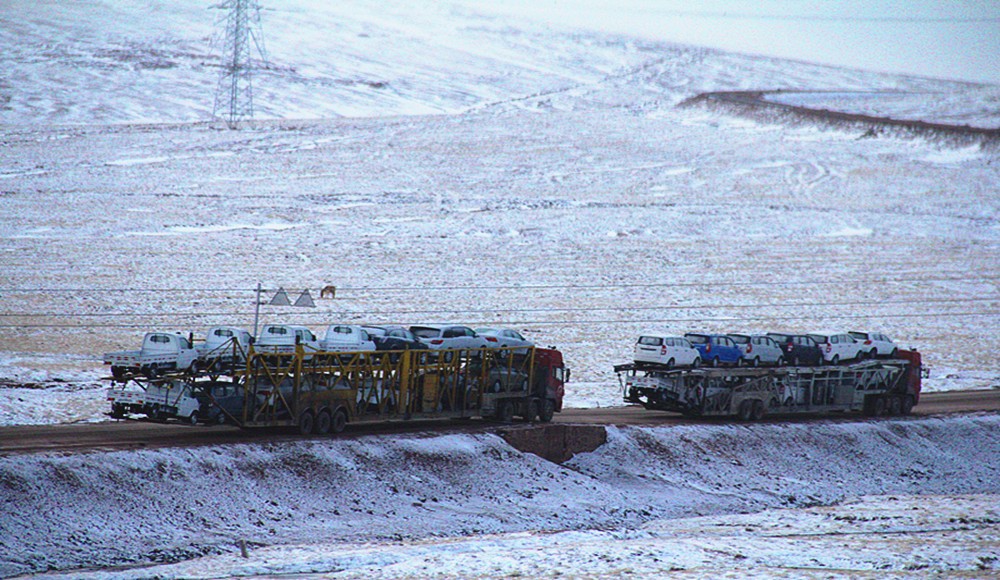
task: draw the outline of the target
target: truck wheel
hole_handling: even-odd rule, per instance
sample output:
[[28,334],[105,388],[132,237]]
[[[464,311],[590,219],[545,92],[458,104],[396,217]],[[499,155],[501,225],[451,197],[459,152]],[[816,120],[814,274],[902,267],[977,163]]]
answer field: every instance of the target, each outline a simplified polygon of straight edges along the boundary
[[911,415],[914,405],[914,399],[911,395],[906,395],[902,401],[900,412],[903,415]]
[[300,416],[298,424],[298,430],[301,435],[309,435],[313,432],[314,426],[314,416],[311,410],[305,410]]
[[111,417],[115,419],[125,419],[125,413],[124,408],[120,405],[113,405],[112,408]]
[[554,415],[555,404],[549,399],[545,399],[541,401],[538,417],[541,422],[550,422]]
[[527,422],[534,422],[539,415],[540,411],[539,412],[540,407],[538,399],[529,399],[526,404],[527,409],[523,416],[524,420]]
[[345,430],[347,422],[347,416],[346,412],[343,408],[339,408],[333,413],[331,429],[333,433],[337,434],[341,433]]
[[514,408],[510,401],[504,399],[496,402],[495,417],[499,422],[508,423],[513,420],[514,412]]
[[329,411],[323,410],[318,415],[316,419],[315,430],[316,434],[324,435],[328,434],[330,431],[332,423],[331,417]]

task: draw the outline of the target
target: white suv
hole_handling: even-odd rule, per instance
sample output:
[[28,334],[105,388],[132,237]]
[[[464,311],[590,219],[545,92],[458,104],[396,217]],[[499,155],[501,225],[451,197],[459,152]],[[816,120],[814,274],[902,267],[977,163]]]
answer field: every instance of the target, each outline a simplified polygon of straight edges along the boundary
[[672,336],[662,333],[648,333],[640,336],[634,347],[634,362],[638,364],[650,363],[672,368],[676,366],[683,366],[698,367],[701,362],[700,352],[684,337]]
[[376,350],[375,342],[370,336],[367,330],[357,325],[345,325],[330,325],[327,329],[325,337],[320,343],[321,349],[327,352],[351,352],[372,351]]
[[884,357],[894,358],[898,351],[897,346],[889,337],[882,333],[870,332],[858,332],[852,331],[848,334],[862,345],[863,350],[869,358]]
[[[486,338],[478,336],[472,328],[460,325],[423,325],[419,326],[412,326],[408,329],[432,350],[479,349],[497,345],[495,337],[490,341]],[[446,362],[451,360],[454,353],[446,353],[444,358]]]
[[820,348],[822,355],[821,363],[825,361],[834,364],[849,360],[857,360],[862,358],[863,352],[862,345],[854,340],[851,335],[845,332],[812,332],[808,334],[817,344]]

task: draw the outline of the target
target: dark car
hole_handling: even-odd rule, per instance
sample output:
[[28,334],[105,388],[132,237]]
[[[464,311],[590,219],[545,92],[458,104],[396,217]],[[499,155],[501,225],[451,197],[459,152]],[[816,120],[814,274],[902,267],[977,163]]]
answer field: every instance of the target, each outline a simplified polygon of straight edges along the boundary
[[245,395],[245,391],[242,387],[231,382],[223,381],[214,381],[199,384],[196,390],[196,396],[200,403],[198,414],[202,421],[209,423],[216,423],[220,424],[230,422],[234,419],[242,420]]
[[683,336],[699,351],[701,358],[705,365],[716,366],[723,364],[741,366],[744,359],[744,349],[730,337],[723,335],[695,333],[688,333]]
[[766,334],[777,342],[784,353],[784,358],[787,364],[794,366],[801,365],[821,365],[823,360],[823,355],[819,346],[813,338],[804,334],[772,333]]
[[388,351],[413,349],[424,350],[429,348],[426,342],[422,340],[409,330],[403,327],[395,326],[380,326],[364,325],[363,328],[368,332],[375,343],[377,351]]

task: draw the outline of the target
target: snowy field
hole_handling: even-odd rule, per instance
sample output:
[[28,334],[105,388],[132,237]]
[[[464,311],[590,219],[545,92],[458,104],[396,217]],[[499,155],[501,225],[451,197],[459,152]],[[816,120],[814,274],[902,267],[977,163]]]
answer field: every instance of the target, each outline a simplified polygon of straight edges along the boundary
[[[217,69],[210,41],[218,12],[192,0],[164,4],[105,0],[50,2],[11,0],[0,7],[0,425],[104,421],[101,352],[135,348],[146,329],[203,332],[214,323],[253,326],[254,287],[339,291],[310,310],[264,307],[261,321],[305,323],[318,332],[334,322],[456,322],[509,326],[562,351],[573,373],[566,404],[577,408],[622,404],[612,365],[629,361],[636,334],[651,326],[683,331],[880,330],[925,354],[928,390],[1000,388],[1000,154],[994,142],[952,145],[932,139],[864,138],[861,130],[786,124],[675,106],[702,91],[799,90],[796,103],[869,114],[996,128],[1000,87],[823,66],[571,28],[520,17],[488,2],[283,2],[263,15],[270,69],[255,79],[256,125],[234,133],[208,124]],[[0,577],[24,573],[65,578],[539,577],[736,577],[855,578],[996,577],[999,545],[996,416],[828,424],[612,429],[610,443],[561,467],[514,451],[494,436],[433,436],[260,446],[0,458]],[[238,540],[250,542],[250,559],[238,558]]]
[[[988,578],[1000,573],[1000,416],[906,419],[853,424],[839,423],[680,426],[655,428],[608,428],[608,443],[559,465],[517,451],[493,434],[426,434],[260,445],[12,457],[0,461],[0,517],[6,532],[0,543],[0,576],[105,580],[146,579],[283,578],[657,577],[676,572],[679,578],[760,577],[821,578]],[[239,543],[248,545],[248,558],[240,557]]]

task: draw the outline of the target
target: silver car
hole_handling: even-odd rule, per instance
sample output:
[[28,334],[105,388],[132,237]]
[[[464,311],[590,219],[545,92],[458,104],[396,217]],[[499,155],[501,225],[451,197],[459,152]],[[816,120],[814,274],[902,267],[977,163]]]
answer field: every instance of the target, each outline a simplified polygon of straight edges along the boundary
[[[488,342],[486,338],[478,336],[472,328],[460,325],[422,325],[418,326],[412,326],[408,329],[432,350],[475,349],[482,349],[495,344]],[[444,357],[445,361],[450,361],[453,357],[453,353],[448,352]]]
[[744,352],[744,361],[750,366],[772,365],[779,366],[784,364],[784,354],[779,344],[772,337],[761,335],[739,334],[728,334]]
[[516,331],[511,329],[489,328],[479,328],[475,330],[477,335],[486,339],[491,347],[516,347],[516,350],[512,351],[515,354],[527,354],[534,343],[524,338],[521,334]]

